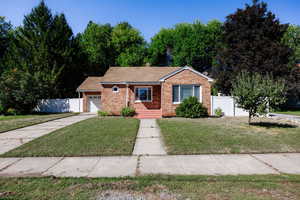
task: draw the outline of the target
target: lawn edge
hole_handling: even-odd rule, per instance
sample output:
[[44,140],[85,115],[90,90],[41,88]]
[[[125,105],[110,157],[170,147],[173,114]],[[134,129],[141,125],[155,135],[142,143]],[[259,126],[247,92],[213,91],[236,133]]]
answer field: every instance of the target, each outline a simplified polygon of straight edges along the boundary
[[75,116],[81,114],[79,113],[74,113],[74,114],[67,116],[57,118],[44,121],[39,123],[35,123],[28,125],[23,126],[16,128],[11,129],[4,131],[0,131],[0,134],[11,131],[27,127],[32,126],[39,124],[40,124],[56,120],[61,119],[68,117],[70,117]]

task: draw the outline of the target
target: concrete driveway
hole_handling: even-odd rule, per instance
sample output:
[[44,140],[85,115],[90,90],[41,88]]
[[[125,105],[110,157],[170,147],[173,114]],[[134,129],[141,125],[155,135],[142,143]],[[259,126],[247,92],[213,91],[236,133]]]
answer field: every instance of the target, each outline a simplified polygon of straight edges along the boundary
[[2,154],[20,146],[23,144],[42,136],[50,133],[56,130],[67,126],[86,119],[93,117],[97,116],[96,115],[88,114],[80,114],[78,115],[64,118],[51,121],[35,125],[6,132],[0,134],[0,154]]

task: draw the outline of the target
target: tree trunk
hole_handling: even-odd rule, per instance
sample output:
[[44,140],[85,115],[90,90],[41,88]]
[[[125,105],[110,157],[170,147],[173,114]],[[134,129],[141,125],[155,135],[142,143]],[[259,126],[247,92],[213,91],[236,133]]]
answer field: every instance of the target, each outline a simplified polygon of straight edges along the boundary
[[251,123],[251,119],[252,115],[251,112],[249,112],[248,121],[249,126]]

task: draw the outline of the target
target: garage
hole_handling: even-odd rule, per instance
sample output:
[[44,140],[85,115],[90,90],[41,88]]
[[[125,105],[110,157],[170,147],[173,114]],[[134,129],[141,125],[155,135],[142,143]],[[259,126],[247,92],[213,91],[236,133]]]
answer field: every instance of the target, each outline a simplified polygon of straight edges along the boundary
[[90,95],[88,96],[89,106],[89,112],[95,112],[99,111],[101,107],[100,106],[101,101],[99,100],[101,100],[101,96],[99,95]]

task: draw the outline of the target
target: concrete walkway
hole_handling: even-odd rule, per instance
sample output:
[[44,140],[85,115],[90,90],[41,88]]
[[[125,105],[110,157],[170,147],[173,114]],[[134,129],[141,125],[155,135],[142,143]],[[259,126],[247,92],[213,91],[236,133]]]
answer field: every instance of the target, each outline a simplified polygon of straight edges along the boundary
[[285,173],[296,174],[300,174],[300,153],[291,153],[289,154],[249,154],[209,155],[201,155],[157,156],[126,156],[104,157],[63,157],[9,158],[0,158],[0,176],[13,177],[32,176],[36,177],[43,176],[70,177],[108,177],[137,176],[153,174],[184,175],[243,175],[266,174],[280,174]]
[[165,155],[167,154],[165,150],[164,146],[160,132],[160,130],[157,124],[155,119],[140,119],[140,126],[137,137],[133,152],[133,155]]
[[272,117],[281,119],[285,119],[296,123],[300,123],[300,116],[293,115],[283,114],[274,113],[270,113],[269,116]]
[[20,146],[23,144],[42,136],[50,133],[56,130],[75,123],[95,116],[97,115],[85,114],[79,114],[79,115],[63,118],[43,123],[14,130],[6,132],[0,134],[0,154],[2,154]]

